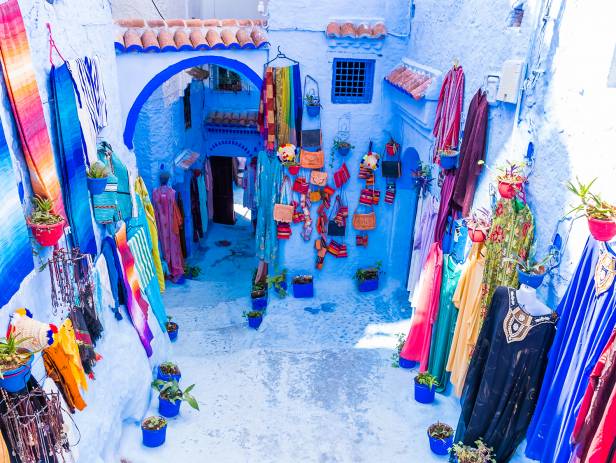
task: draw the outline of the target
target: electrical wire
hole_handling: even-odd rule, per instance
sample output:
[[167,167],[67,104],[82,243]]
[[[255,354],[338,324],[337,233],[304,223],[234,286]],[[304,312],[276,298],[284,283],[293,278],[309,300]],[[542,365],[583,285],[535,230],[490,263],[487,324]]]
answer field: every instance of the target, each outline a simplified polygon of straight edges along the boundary
[[151,2],[159,15],[161,18],[161,19],[165,20],[165,19],[157,5],[156,6],[155,0],[151,0]]

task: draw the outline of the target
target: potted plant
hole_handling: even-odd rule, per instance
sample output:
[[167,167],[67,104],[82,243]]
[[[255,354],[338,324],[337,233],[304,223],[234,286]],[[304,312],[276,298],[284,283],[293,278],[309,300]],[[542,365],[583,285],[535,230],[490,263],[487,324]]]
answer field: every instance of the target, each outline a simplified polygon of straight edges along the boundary
[[353,144],[352,146],[348,141],[343,140],[339,138],[335,138],[333,144],[333,150],[338,152],[339,155],[346,156],[350,151],[350,150],[354,148]]
[[454,431],[452,427],[444,423],[436,422],[429,427],[427,431],[431,451],[438,455],[446,455],[449,453],[449,449],[453,447],[453,437]]
[[310,298],[314,296],[314,292],[313,279],[312,275],[298,275],[293,278],[292,282],[293,288],[293,294],[295,298]]
[[465,223],[467,227],[469,237],[472,242],[484,242],[492,224],[491,212],[484,208],[478,208],[480,209],[473,210],[470,216],[465,219]]
[[247,317],[249,327],[254,329],[257,330],[262,322],[263,318],[263,313],[262,311],[258,311],[252,310],[254,311],[244,312],[243,315],[246,319]]
[[177,339],[178,335],[179,327],[177,323],[172,321],[172,317],[168,315],[166,324],[166,328],[169,338],[171,342],[175,342]]
[[390,136],[389,140],[386,144],[386,152],[389,156],[393,156],[397,154],[400,148],[400,144],[398,143]]
[[292,162],[286,162],[282,164],[287,167],[289,174],[294,176],[299,174],[300,166],[299,162],[294,161]]
[[378,289],[379,281],[379,275],[382,273],[381,268],[382,264],[379,260],[375,265],[367,268],[358,269],[353,277],[358,283],[358,288],[360,292],[365,292],[374,291]]
[[454,169],[458,167],[459,152],[455,150],[440,150],[439,153],[439,159],[440,165],[443,170],[449,170]]
[[263,311],[267,306],[267,291],[264,289],[253,289],[251,292],[251,296],[252,310],[257,311]]
[[498,191],[502,198],[507,199],[513,199],[522,189],[523,184],[526,180],[526,176],[523,174],[523,170],[526,165],[525,163],[519,163],[507,161],[507,164],[498,168],[497,180],[498,184]]
[[184,275],[189,279],[193,280],[197,278],[201,273],[201,268],[198,266],[193,266],[186,264],[184,266]]
[[580,203],[568,213],[581,212],[587,217],[588,225],[591,235],[598,241],[609,241],[616,236],[616,206],[606,202],[598,195],[591,192],[590,189],[596,180],[596,178],[586,185],[582,183],[576,178],[577,185],[570,182],[568,184],[568,189],[579,198]]
[[315,117],[319,115],[321,107],[319,97],[313,94],[307,94],[304,99],[306,106],[307,113],[311,117]]
[[475,442],[476,447],[472,447],[459,442],[453,445],[451,452],[457,459],[457,463],[497,463],[492,454],[492,449],[486,446],[486,444],[480,439]]
[[9,332],[7,337],[0,340],[0,386],[11,393],[19,392],[24,389],[31,375],[31,366],[34,353],[20,346],[29,338],[16,338],[13,332]]
[[106,186],[108,182],[109,172],[108,168],[101,162],[97,161],[91,165],[87,172],[87,182],[88,188],[91,194],[94,195],[102,194],[105,190]]
[[160,364],[157,369],[157,379],[164,381],[169,381],[174,380],[179,382],[181,376],[181,372],[179,368],[175,363],[166,361]]
[[505,258],[505,260],[516,264],[519,283],[529,286],[536,289],[541,285],[547,272],[546,265],[552,256],[548,256],[539,262],[538,262],[530,258],[525,260],[523,259],[517,259]]
[[152,382],[152,387],[159,392],[159,413],[163,416],[168,418],[176,416],[179,414],[180,408],[182,401],[187,402],[194,410],[199,410],[198,404],[195,398],[190,393],[195,385],[193,384],[188,387],[183,391],[181,390],[177,381],[176,380],[166,381],[158,380],[158,379]]
[[404,346],[406,339],[406,335],[403,333],[398,333],[397,338],[396,350],[391,357],[392,367],[396,368],[400,368],[400,354]]
[[151,416],[141,421],[142,437],[143,445],[147,447],[157,447],[163,444],[166,438],[167,420],[160,416]]
[[27,221],[37,242],[42,246],[52,246],[56,245],[62,236],[65,224],[65,220],[59,215],[53,212],[53,202],[46,198],[37,195],[32,198],[33,210]]
[[433,402],[435,398],[435,389],[438,384],[437,378],[428,372],[421,372],[415,377],[414,382],[414,396],[416,401],[420,403],[428,404]]
[[267,278],[267,282],[269,287],[273,287],[275,292],[281,298],[285,298],[287,295],[287,290],[288,286],[287,281],[287,270],[283,269],[281,273]]
[[420,194],[425,195],[429,190],[431,183],[433,180],[432,172],[429,164],[421,162],[417,170],[412,171],[411,175],[412,175],[416,188],[419,190]]

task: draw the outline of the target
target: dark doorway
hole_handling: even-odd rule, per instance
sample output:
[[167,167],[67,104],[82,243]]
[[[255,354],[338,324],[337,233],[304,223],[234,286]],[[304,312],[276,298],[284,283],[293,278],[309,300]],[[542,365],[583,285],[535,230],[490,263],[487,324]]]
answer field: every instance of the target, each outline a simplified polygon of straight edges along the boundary
[[212,169],[213,185],[213,204],[214,208],[213,221],[221,224],[234,225],[236,221],[234,209],[233,186],[234,180],[233,157],[213,156],[210,159]]

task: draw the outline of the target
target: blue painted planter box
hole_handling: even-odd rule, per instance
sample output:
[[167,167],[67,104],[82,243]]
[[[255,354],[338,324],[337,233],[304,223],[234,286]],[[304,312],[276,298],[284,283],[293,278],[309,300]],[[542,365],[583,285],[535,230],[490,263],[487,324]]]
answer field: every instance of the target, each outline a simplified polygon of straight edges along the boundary
[[449,455],[449,448],[453,448],[453,435],[445,439],[438,439],[428,435],[429,439],[430,448],[433,453],[439,455]]
[[367,292],[374,291],[378,289],[379,281],[378,277],[377,279],[369,280],[365,280],[359,283],[358,288],[360,292]]
[[301,284],[293,283],[293,294],[295,298],[312,298],[314,295],[314,286],[313,282],[305,284]]

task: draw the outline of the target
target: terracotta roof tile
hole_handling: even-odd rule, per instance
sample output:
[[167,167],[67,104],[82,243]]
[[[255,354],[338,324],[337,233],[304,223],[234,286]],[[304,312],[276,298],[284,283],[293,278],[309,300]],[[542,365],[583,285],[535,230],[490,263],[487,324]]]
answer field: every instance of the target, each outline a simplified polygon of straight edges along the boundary
[[432,83],[432,76],[415,70],[403,64],[400,64],[389,73],[385,78],[387,82],[416,99],[418,100],[424,97],[426,92]]
[[381,39],[386,37],[387,31],[386,26],[381,21],[371,25],[365,22],[357,23],[348,22],[348,21],[341,22],[331,21],[326,27],[326,35],[330,38],[360,38]]
[[256,49],[268,45],[266,33],[262,26],[267,23],[261,20],[211,19],[178,19],[164,20],[123,19],[116,21],[116,34],[115,47],[118,52],[162,52],[229,48]]

